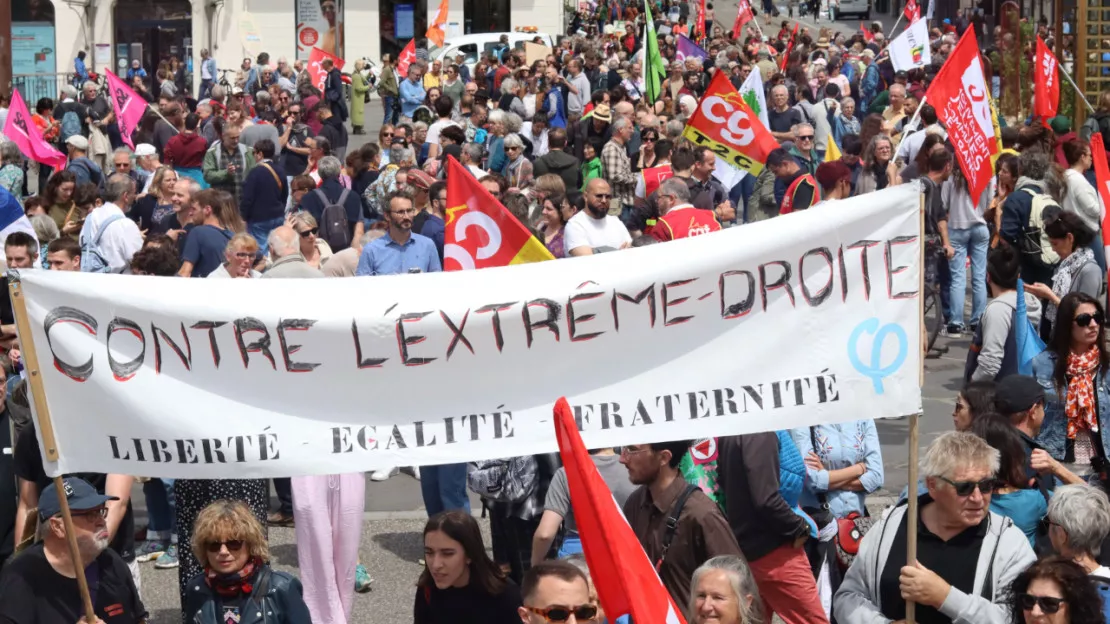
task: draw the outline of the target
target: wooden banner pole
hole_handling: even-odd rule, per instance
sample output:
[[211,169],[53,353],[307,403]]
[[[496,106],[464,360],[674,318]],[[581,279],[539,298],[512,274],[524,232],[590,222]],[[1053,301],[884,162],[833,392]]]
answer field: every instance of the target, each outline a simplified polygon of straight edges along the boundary
[[[9,291],[19,338],[20,349],[25,368],[37,425],[43,444],[43,453],[49,461],[57,461],[59,455],[42,380],[41,370],[32,336],[30,324],[18,272],[9,269]],[[70,508],[65,493],[62,477],[57,475],[53,480],[59,499],[70,554],[83,605],[85,621],[91,624],[96,621],[96,617],[84,571],[85,567],[80,554]]]
[[[918,506],[917,488],[918,472],[919,414],[911,414],[909,422],[908,482],[907,492],[908,496],[907,519],[907,552],[906,557],[907,565],[913,565],[917,558]],[[919,273],[919,292],[922,298],[919,307],[919,336],[923,338],[920,343],[922,351],[919,362],[919,388],[924,386],[925,334],[924,299],[926,264],[929,260],[925,253],[924,235],[926,202],[924,192],[920,196],[919,219],[919,230],[921,246],[921,269]],[[915,624],[915,602],[906,600],[906,624]]]

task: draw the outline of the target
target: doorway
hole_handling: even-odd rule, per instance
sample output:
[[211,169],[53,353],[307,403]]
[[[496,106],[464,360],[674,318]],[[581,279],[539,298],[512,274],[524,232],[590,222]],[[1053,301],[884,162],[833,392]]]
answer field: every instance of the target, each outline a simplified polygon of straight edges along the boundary
[[[192,7],[189,0],[117,0],[114,9],[115,39],[117,46],[116,69],[125,73],[132,60],[139,60],[148,75],[148,83],[152,83],[156,72],[161,64],[174,57],[185,63],[191,56],[192,40]],[[121,56],[124,46],[119,44],[126,44],[127,56]]]

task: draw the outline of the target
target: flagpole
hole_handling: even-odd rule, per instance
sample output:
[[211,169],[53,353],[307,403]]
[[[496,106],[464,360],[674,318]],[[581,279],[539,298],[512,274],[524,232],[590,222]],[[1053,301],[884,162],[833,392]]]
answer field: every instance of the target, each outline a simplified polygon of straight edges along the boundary
[[[27,315],[27,306],[18,272],[9,272],[8,287],[18,334],[22,339],[20,345],[27,376],[27,381],[37,421],[38,431],[43,443],[43,453],[48,460],[57,462],[59,455],[48,406],[36,349],[33,342],[30,321]],[[86,577],[83,572],[85,568],[79,549],[71,512],[61,476],[57,476],[52,479],[59,502],[68,547],[74,569],[85,620],[89,624],[97,621]]]
[[[908,470],[907,544],[906,561],[908,566],[913,566],[917,558],[918,510],[918,474],[919,414],[910,414],[909,429]],[[921,269],[919,273],[919,292],[924,298],[925,286],[925,269],[926,256],[924,243],[921,247]],[[922,192],[919,201],[919,233],[923,236],[918,240],[923,240],[925,224],[925,196]],[[916,624],[915,601],[906,600],[905,620],[906,624]],[[919,329],[921,340],[921,346],[926,347],[924,305],[919,307]],[[924,365],[926,350],[922,348],[919,363],[919,388],[923,387],[925,374]]]
[[1088,109],[1093,114],[1096,112],[1094,108],[1090,103],[1084,93],[1080,89],[1069,74],[1065,71],[1062,68],[1057,57],[1058,65],[1058,73],[1064,76],[1074,89]]
[[903,17],[903,13],[899,13],[898,18],[894,24],[890,33],[886,38],[891,39],[896,29]]
[[898,144],[894,146],[894,150],[895,156],[902,142],[906,137],[905,129],[908,127],[913,127],[916,122],[920,120],[921,111],[927,100],[927,96],[923,95],[914,114],[909,123],[903,126],[903,132],[900,134]]

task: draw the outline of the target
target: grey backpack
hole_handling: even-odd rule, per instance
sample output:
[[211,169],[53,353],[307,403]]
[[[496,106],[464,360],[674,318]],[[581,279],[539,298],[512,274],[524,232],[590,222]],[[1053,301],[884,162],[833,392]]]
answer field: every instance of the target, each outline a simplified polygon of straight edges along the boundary
[[485,499],[495,502],[515,503],[523,500],[533,493],[538,483],[538,464],[532,455],[518,457],[471,462],[467,480],[469,489]]
[[345,205],[349,193],[348,189],[344,188],[338,199],[333,203],[321,189],[315,189],[323,207],[319,224],[319,236],[330,246],[333,251],[348,248],[351,244],[351,230]]

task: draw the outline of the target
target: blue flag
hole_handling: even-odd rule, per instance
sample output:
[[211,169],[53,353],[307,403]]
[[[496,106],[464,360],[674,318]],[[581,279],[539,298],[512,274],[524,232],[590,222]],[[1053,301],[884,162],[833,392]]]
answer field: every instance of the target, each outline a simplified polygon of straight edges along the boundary
[[1028,318],[1023,280],[1019,279],[1017,283],[1017,295],[1013,323],[1014,332],[1018,361],[1018,374],[1032,376],[1032,360],[1046,349],[1045,343],[1041,340],[1039,333]]

